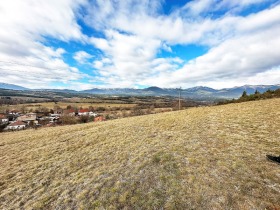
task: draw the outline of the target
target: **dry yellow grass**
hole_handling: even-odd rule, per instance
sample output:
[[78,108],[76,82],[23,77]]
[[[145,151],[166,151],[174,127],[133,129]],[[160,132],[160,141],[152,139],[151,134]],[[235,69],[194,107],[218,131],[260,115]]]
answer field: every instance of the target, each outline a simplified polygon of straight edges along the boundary
[[275,209],[280,207],[280,165],[266,160],[265,154],[280,155],[280,99],[268,100],[212,107],[194,108],[182,111],[120,119],[106,122],[32,130],[0,134],[0,209],[159,209]]
[[51,102],[45,102],[41,103],[33,103],[14,105],[4,105],[0,107],[0,110],[4,111],[4,110],[8,109],[13,110],[11,109],[21,110],[24,105],[26,111],[27,110],[31,109],[35,110],[43,107],[50,109],[52,109],[55,107],[53,106],[58,106],[64,109],[69,105],[73,106],[71,107],[76,107],[81,108],[79,107],[88,108],[89,106],[93,106],[94,108],[101,107],[109,108],[116,107],[133,107],[137,104],[133,104],[107,103],[83,103],[65,102],[55,102],[57,103]]

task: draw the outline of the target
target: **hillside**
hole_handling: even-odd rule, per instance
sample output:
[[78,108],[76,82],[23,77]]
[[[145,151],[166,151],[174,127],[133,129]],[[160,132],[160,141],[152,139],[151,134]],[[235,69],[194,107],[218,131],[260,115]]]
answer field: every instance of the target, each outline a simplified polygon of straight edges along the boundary
[[0,134],[0,209],[124,209],[258,209],[273,209],[280,208],[280,165],[267,160],[265,154],[280,155],[280,99],[265,100],[210,107],[193,108],[183,111],[121,119],[98,123],[90,123],[81,125],[67,126]]

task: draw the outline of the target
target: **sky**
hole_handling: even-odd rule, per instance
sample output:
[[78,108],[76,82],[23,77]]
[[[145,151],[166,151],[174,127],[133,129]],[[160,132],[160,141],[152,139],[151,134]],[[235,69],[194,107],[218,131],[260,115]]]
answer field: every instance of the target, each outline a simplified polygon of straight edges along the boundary
[[167,88],[206,86],[218,89],[246,85],[261,85],[280,84],[280,0],[148,0],[23,0],[1,0],[0,8],[0,82],[19,85],[29,88],[52,88],[82,90],[94,88],[144,88],[152,86]]

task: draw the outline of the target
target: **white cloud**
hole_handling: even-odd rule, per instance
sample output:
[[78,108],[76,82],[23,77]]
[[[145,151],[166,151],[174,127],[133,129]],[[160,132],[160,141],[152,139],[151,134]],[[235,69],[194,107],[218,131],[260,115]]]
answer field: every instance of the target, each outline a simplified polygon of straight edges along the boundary
[[82,90],[86,90],[91,89],[96,87],[97,86],[92,84],[81,82],[69,81],[62,83],[65,85],[57,85],[53,86],[53,88],[58,89],[63,89],[67,88],[67,89],[79,91]]
[[[88,13],[83,20],[90,26],[101,31],[116,30],[139,36],[163,41],[163,48],[168,46],[171,44],[188,44],[192,43],[212,45],[226,38],[231,35],[234,28],[233,24],[239,19],[239,17],[227,16],[217,19],[211,19],[210,17],[202,18],[197,18],[193,17],[186,7],[192,8],[202,4],[205,6],[198,6],[205,9],[208,7],[213,7],[213,0],[202,1],[192,1],[185,6],[184,8],[173,11],[170,15],[156,14],[150,15],[150,10],[156,11],[157,10],[152,8],[148,9],[145,4],[137,4],[133,1],[129,1],[125,4],[113,1],[106,1],[105,7],[103,1],[97,1],[96,4],[88,6]],[[106,48],[108,44],[105,39],[100,39],[93,38],[92,41]],[[108,7],[112,9],[107,9]]]
[[[231,81],[227,84],[236,84],[240,81],[250,81],[249,78],[254,78],[261,83],[268,81],[255,76],[268,71],[275,66],[280,65],[278,57],[280,46],[279,38],[280,6],[276,6],[258,13],[245,17],[226,14],[220,18],[212,19],[208,17],[193,19],[187,18],[176,11],[168,16],[149,14],[142,5],[139,6],[141,12],[132,16],[130,14],[131,5],[119,7],[112,2],[108,3],[114,11],[106,10],[106,16],[98,15],[103,12],[100,4],[99,10],[87,18],[88,25],[97,22],[104,23],[97,26],[99,30],[104,31],[106,37],[102,39],[92,39],[95,46],[99,48],[111,61],[111,65],[104,66],[102,62],[97,61],[95,68],[99,69],[101,82],[107,80],[109,84],[114,86],[138,84],[150,86],[157,85],[162,87],[191,86],[199,84],[214,84],[209,82],[214,81],[220,84],[218,80]],[[191,61],[183,66],[172,63],[171,58],[157,58],[157,54],[160,49],[168,49],[167,46],[178,44],[188,44],[191,43],[206,45],[211,49],[206,54]],[[210,9],[213,2],[209,1],[193,1],[187,4],[183,10],[191,9],[195,16]],[[225,0],[215,5],[217,9],[222,4],[228,8],[239,9],[264,1],[241,1],[233,3]]]
[[25,1],[15,0],[0,2],[0,26],[2,30],[0,30],[0,71],[1,75],[0,82],[12,83],[32,88],[47,87],[50,83],[63,81],[76,80],[85,76],[76,69],[64,62],[63,55],[66,53],[64,49],[47,46],[43,43],[48,40],[48,37],[64,41],[76,40],[77,41],[84,41],[86,37],[82,33],[79,26],[76,21],[75,12],[79,9],[80,5],[86,3],[82,0],[77,1],[63,0],[59,1],[29,0]]
[[[161,8],[162,1],[153,0],[133,1],[135,0],[120,1],[54,0],[45,1],[41,0],[13,0],[0,4],[0,37],[0,82],[13,83],[30,87],[42,87],[54,82],[63,82],[70,85],[78,84],[78,80],[89,76],[82,73],[77,68],[66,63],[63,57],[69,53],[60,47],[52,47],[47,44],[50,37],[55,40],[60,40],[68,43],[74,41],[85,45],[79,48],[72,47],[76,53],[72,57],[82,64],[92,64],[95,77],[91,82],[109,87],[133,87],[137,85],[156,85],[164,87],[175,87],[180,85],[184,87],[205,84],[213,86],[230,85],[238,84],[246,81],[254,83],[275,82],[271,75],[278,75],[279,69],[275,67],[280,65],[279,56],[280,42],[278,37],[280,24],[280,7],[279,3],[266,10],[246,16],[240,16],[241,12],[250,6],[275,1],[271,0],[242,0],[238,1],[224,0],[220,1],[210,0],[192,0],[183,7],[175,9],[169,14],[163,14]],[[173,45],[187,45],[193,44],[206,46],[209,50],[206,54],[187,62],[176,56]],[[93,28],[98,32],[96,37],[83,34],[81,26],[77,23],[77,17],[83,19],[87,25]],[[88,44],[100,51],[93,58],[87,51]],[[221,10],[222,15],[216,16],[211,14]],[[84,11],[79,13],[82,6]],[[92,86],[85,83],[85,87]],[[41,81],[37,80],[39,74]]]
[[237,14],[243,10],[244,9],[250,6],[263,3],[268,3],[273,1],[271,0],[219,0],[221,1],[213,0],[193,0],[187,3],[186,3],[184,7],[178,11],[182,16],[200,16],[209,15],[209,13],[218,11],[221,12],[226,12],[232,14]]
[[218,5],[217,3],[217,8],[221,9],[222,7],[231,8],[236,8],[241,9],[245,7],[247,7],[251,5],[255,5],[261,3],[265,3],[265,2],[267,3],[272,0],[241,0],[237,1],[231,0],[222,0]]
[[261,85],[259,84],[266,85],[279,84],[280,78],[280,68],[276,67],[267,71],[258,73],[244,78],[245,77],[237,77],[231,78],[231,77],[220,79],[213,79],[210,81],[204,81],[195,83],[195,85],[200,86],[205,86],[212,87],[217,89],[228,88],[236,86],[241,86],[246,84],[255,85]]
[[[229,39],[225,41],[213,48],[206,54],[195,59],[186,64],[183,68],[177,70],[169,74],[165,74],[158,78],[157,82],[159,86],[178,86],[178,84],[184,86],[209,85],[212,87],[219,87],[221,84],[227,87],[233,84],[237,85],[251,82],[255,84],[274,84],[278,77],[273,78],[269,72],[275,67],[280,65],[279,57],[280,51],[280,43],[280,39],[278,35],[280,32],[280,26],[271,25],[265,29],[267,30],[252,30],[252,33],[246,33],[241,36]],[[261,77],[261,75],[268,75],[268,72],[271,77]],[[280,70],[278,68],[273,70],[274,73]],[[258,15],[267,15],[267,11],[263,13]],[[258,20],[259,16],[256,16],[256,20]],[[147,83],[151,82],[149,79]]]
[[88,62],[88,60],[92,58],[93,56],[84,51],[79,51],[75,53],[73,57],[75,60],[81,64],[84,64]]
[[95,67],[100,69],[101,74],[109,74],[120,76],[126,80],[129,75],[134,77],[135,80],[140,74],[147,72],[145,71],[150,71],[149,62],[154,58],[157,51],[161,44],[160,40],[148,39],[137,36],[124,34],[118,33],[120,32],[109,30],[111,31],[106,31],[106,37],[107,39],[105,47],[98,42],[93,44],[103,51],[107,58],[106,60],[101,59],[95,62]]
[[182,9],[183,11],[188,13],[188,15],[198,15],[203,12],[208,11],[211,7],[211,10],[214,4],[215,6],[215,1],[213,0],[198,0],[194,1],[191,1],[186,4]]

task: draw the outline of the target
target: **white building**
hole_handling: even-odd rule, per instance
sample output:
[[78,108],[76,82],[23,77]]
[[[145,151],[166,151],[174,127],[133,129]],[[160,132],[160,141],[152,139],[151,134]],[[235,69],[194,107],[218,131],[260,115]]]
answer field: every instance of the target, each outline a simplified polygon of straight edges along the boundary
[[34,113],[27,113],[29,114],[22,115],[17,118],[17,121],[19,121],[27,123],[29,125],[30,125],[32,121],[35,125],[36,124],[39,122],[36,120],[36,114]]
[[1,114],[0,115],[0,124],[5,124],[9,122],[9,120],[5,115]]
[[89,116],[97,117],[98,115],[98,114],[91,111],[89,112]]
[[4,118],[0,119],[0,124],[5,124],[9,122],[8,118]]
[[25,129],[26,125],[25,123],[20,121],[17,121],[12,123],[5,128],[8,130],[20,130]]

